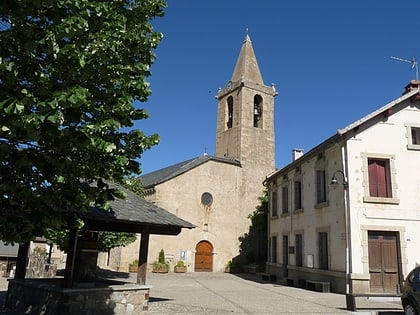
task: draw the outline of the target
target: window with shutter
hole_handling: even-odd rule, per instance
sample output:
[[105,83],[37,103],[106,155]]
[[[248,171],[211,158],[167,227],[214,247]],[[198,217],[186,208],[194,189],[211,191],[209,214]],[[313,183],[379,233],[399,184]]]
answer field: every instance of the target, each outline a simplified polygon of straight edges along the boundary
[[282,214],[287,214],[289,212],[288,207],[288,188],[289,187],[286,186],[282,187]]
[[294,210],[297,210],[302,209],[302,183],[299,181],[295,181],[294,184]]
[[319,240],[318,238],[319,244],[319,269],[321,269],[328,270],[329,266],[328,261],[328,233],[326,232],[319,232]]
[[272,217],[276,217],[278,216],[277,207],[277,192],[275,191],[274,190],[271,194],[271,215]]
[[371,197],[381,197],[390,198],[392,197],[391,192],[389,178],[388,173],[389,175],[389,164],[387,160],[373,159],[368,159],[368,164],[369,186],[369,192]]
[[322,203],[327,201],[326,198],[326,179],[325,170],[317,170],[316,173],[316,179],[317,199],[317,203]]
[[296,259],[296,266],[303,266],[303,239],[302,234],[296,234],[295,237],[295,245],[296,251],[295,255]]

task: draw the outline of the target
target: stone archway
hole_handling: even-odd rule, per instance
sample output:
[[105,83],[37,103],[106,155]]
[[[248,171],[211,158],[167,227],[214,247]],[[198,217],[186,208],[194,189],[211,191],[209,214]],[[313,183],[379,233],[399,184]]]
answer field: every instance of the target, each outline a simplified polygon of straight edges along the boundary
[[211,243],[207,241],[201,241],[196,245],[195,262],[195,269],[193,269],[197,272],[212,272],[213,270],[213,247]]

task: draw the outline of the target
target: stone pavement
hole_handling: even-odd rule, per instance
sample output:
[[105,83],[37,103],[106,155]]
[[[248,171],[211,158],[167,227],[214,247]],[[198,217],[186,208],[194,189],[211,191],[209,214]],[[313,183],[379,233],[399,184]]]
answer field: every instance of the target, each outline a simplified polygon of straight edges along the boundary
[[[257,275],[244,274],[236,275],[221,273],[193,273],[177,274],[171,272],[167,274],[161,274],[147,273],[146,283],[151,286],[149,310],[146,314],[173,315],[195,314],[206,315],[246,315],[250,314],[261,315],[286,314],[358,314],[399,315],[403,314],[399,299],[375,299],[357,298],[358,312],[346,311],[345,295],[340,294],[315,292],[263,281]],[[103,276],[111,278],[121,278],[125,281],[136,282],[136,274],[110,273],[103,273]],[[5,278],[0,278],[0,302],[3,306],[8,283]],[[0,315],[16,315],[5,310],[0,307]]]

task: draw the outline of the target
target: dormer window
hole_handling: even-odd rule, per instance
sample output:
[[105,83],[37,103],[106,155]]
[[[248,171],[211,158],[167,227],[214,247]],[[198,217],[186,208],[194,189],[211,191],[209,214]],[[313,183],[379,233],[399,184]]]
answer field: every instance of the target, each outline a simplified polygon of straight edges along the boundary
[[253,123],[254,127],[258,128],[262,128],[262,124],[263,106],[263,100],[261,96],[259,95],[255,95],[254,98],[253,117]]

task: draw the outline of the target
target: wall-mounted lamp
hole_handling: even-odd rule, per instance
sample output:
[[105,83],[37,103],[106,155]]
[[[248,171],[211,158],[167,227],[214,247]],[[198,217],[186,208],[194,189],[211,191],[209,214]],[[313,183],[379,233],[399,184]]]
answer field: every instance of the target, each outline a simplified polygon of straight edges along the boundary
[[338,170],[333,173],[333,176],[330,182],[330,186],[335,186],[335,187],[340,184],[336,176],[337,173],[339,173],[343,176],[343,180],[341,184],[345,187],[343,188],[347,188],[348,184],[347,178],[342,170]]

